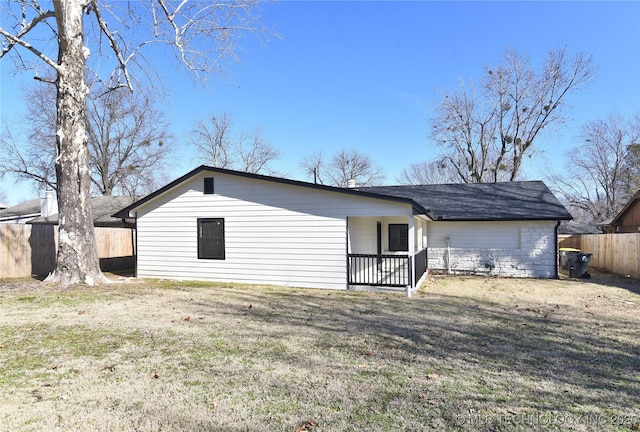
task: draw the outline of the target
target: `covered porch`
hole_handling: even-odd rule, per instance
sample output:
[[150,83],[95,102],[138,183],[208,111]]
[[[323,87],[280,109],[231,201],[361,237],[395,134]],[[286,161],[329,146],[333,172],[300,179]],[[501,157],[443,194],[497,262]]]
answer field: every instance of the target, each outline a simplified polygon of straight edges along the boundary
[[385,217],[348,217],[348,284],[350,289],[377,289],[406,292],[409,296],[417,290],[427,273],[427,218],[422,216],[389,216]]

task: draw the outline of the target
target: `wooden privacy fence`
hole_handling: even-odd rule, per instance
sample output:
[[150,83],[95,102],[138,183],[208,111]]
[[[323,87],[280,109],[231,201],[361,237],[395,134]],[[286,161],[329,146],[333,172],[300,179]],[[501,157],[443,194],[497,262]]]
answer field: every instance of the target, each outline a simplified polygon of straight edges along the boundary
[[559,248],[566,247],[580,249],[585,253],[589,253],[593,254],[590,262],[590,266],[595,268],[602,269],[621,275],[627,275],[633,278],[640,279],[640,233],[636,233],[622,234],[619,233],[615,234],[600,234],[578,235],[571,236],[559,242]]
[[[54,269],[56,260],[58,227],[50,225],[0,224],[0,278],[11,278],[35,276],[45,276]],[[120,270],[134,268],[134,230],[130,228],[104,227],[96,227],[95,231],[100,265],[103,271]]]

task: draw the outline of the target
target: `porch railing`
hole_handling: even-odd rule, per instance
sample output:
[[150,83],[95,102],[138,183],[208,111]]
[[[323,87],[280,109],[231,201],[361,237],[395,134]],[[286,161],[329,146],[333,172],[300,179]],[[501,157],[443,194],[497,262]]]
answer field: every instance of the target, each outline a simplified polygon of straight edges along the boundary
[[393,287],[403,287],[410,284],[411,265],[410,260],[408,255],[387,255],[365,254],[348,254],[349,270],[349,285],[356,285],[384,286]]
[[426,271],[427,269],[427,250],[426,248],[414,255],[415,269],[415,279],[412,286],[416,287],[417,283]]

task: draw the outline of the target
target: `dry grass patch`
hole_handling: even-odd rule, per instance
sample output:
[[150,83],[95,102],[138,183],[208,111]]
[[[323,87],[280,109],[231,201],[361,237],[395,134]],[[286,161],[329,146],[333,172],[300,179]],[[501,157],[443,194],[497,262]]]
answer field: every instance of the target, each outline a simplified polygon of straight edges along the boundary
[[432,277],[412,300],[392,294],[287,289],[283,288],[175,282],[116,283],[107,288],[59,291],[28,282],[0,283],[0,430],[132,431],[274,431],[567,430],[640,430],[640,287],[636,281],[601,276],[590,281],[505,279],[462,277]]

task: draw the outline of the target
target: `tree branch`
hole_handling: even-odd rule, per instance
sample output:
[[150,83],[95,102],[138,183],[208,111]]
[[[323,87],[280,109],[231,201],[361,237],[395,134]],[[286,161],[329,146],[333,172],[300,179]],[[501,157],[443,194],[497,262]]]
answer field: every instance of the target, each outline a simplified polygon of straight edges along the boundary
[[[48,18],[56,17],[54,11],[50,11],[42,12],[37,16],[30,22],[26,25],[24,18],[26,13],[23,10],[23,27],[21,31],[17,34],[11,36],[16,39],[21,39],[27,34],[38,24]],[[12,42],[0,52],[0,59],[6,54],[17,44],[24,46],[26,45],[17,42]],[[6,37],[11,40],[11,38],[7,37],[7,33],[0,27],[0,33]]]
[[[57,71],[59,70],[58,64],[36,48],[26,41],[8,32],[2,28],[0,28],[0,34],[10,41],[10,46],[19,45],[30,51],[46,63]],[[4,50],[2,55],[9,51],[8,49],[5,53]]]
[[123,71],[125,78],[127,87],[133,92],[133,87],[127,66],[127,64],[120,50],[119,46],[112,33],[108,28],[106,21],[103,18],[96,0],[90,0],[91,10],[95,15],[102,33],[106,36],[109,41],[110,46],[120,65],[120,69]]

